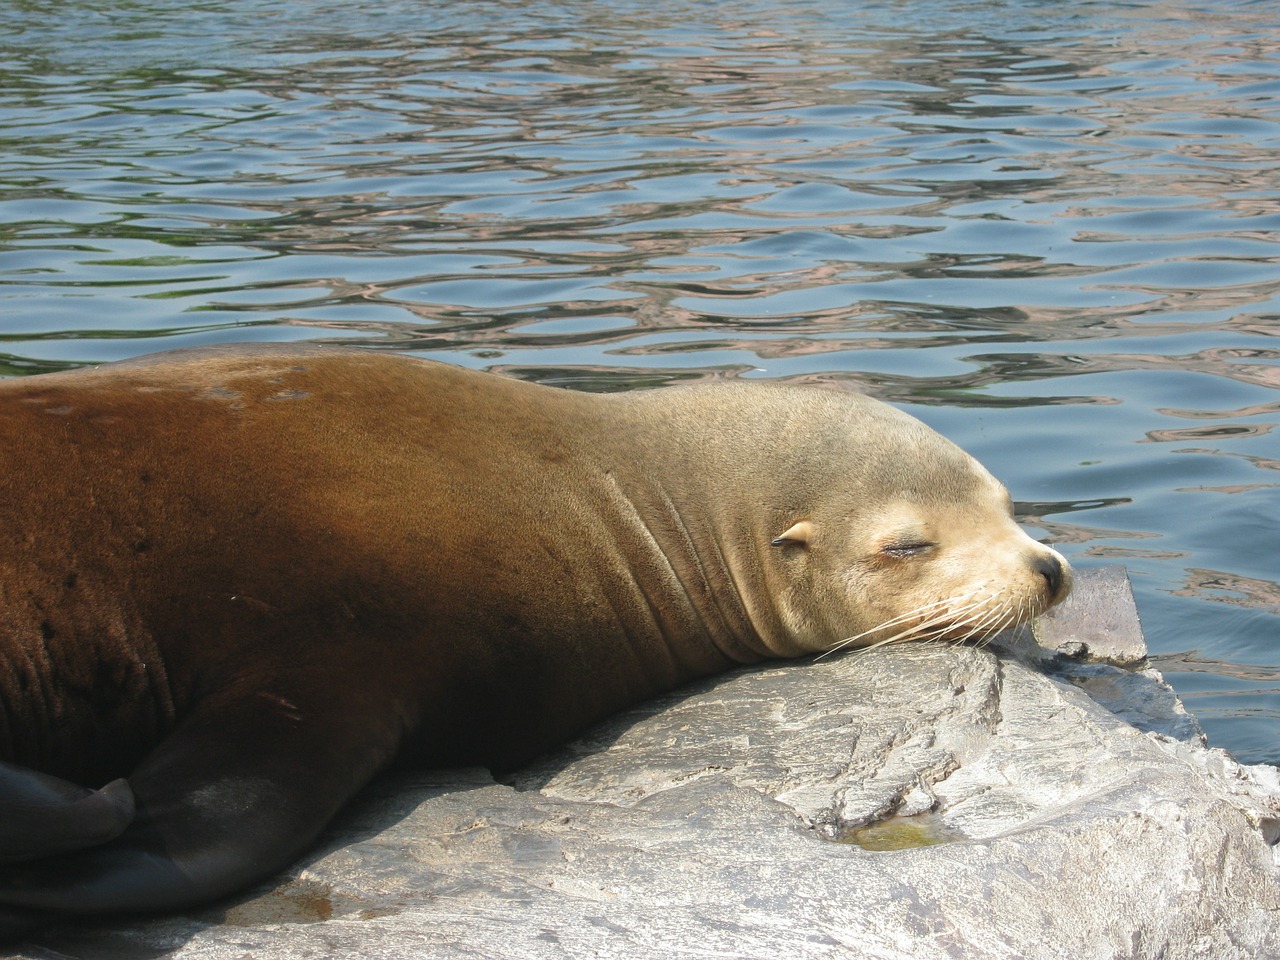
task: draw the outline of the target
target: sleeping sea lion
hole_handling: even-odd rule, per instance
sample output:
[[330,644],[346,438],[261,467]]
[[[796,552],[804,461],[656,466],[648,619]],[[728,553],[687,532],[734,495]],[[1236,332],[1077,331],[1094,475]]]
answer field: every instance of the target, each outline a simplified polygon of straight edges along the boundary
[[909,415],[860,395],[751,381],[603,395],[568,391],[390,354],[292,346],[202,349],[0,383],[0,937],[19,938],[41,922],[70,915],[185,908],[229,894],[290,864],[355,792],[392,761],[513,768],[611,712],[689,680],[755,661],[912,638],[978,639],[1042,613],[1070,590],[1068,563],[1015,526],[1008,492],[975,460]]

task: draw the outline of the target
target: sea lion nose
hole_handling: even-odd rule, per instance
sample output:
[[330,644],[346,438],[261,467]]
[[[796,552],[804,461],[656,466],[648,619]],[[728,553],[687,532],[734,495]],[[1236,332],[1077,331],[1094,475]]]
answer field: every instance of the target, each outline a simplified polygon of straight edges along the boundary
[[1055,598],[1059,596],[1063,583],[1063,568],[1061,560],[1055,553],[1049,552],[1036,557],[1033,562],[1034,569],[1044,577],[1047,583],[1051,597]]

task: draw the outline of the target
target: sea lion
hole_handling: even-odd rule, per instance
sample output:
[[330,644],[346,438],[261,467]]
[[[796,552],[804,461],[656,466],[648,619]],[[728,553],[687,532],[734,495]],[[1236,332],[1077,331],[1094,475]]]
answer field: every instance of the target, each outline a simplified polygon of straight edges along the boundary
[[512,768],[622,706],[738,664],[913,637],[980,638],[1045,611],[1070,589],[1069,565],[1014,524],[1008,492],[972,458],[910,416],[856,393],[744,382],[603,395],[567,391],[386,353],[283,346],[203,349],[0,383],[0,825],[0,916],[0,934],[14,938],[57,916],[184,908],[225,895],[281,869],[302,853],[339,808],[392,760]]

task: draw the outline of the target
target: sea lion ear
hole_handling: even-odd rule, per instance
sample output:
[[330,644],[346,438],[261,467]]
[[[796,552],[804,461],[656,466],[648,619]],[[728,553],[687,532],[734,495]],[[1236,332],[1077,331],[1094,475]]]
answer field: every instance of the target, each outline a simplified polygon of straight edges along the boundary
[[815,528],[812,522],[807,520],[801,520],[793,525],[778,537],[771,541],[772,546],[794,545],[805,546],[809,545],[815,532]]

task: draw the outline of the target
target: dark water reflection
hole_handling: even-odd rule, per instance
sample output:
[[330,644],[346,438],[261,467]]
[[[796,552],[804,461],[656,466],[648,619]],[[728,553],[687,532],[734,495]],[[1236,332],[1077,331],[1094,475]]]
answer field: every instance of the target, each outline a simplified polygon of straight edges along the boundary
[[1247,760],[1280,760],[1280,674],[1275,423],[1280,406],[1280,57],[1275,7],[1266,3],[835,2],[407,2],[69,2],[58,6],[0,0],[0,373],[16,375],[207,342],[312,338],[364,343],[595,391],[737,375],[848,383],[904,405],[976,453],[1011,485],[1028,521],[1080,563],[1126,562],[1133,575],[1150,642],[1217,742]]

